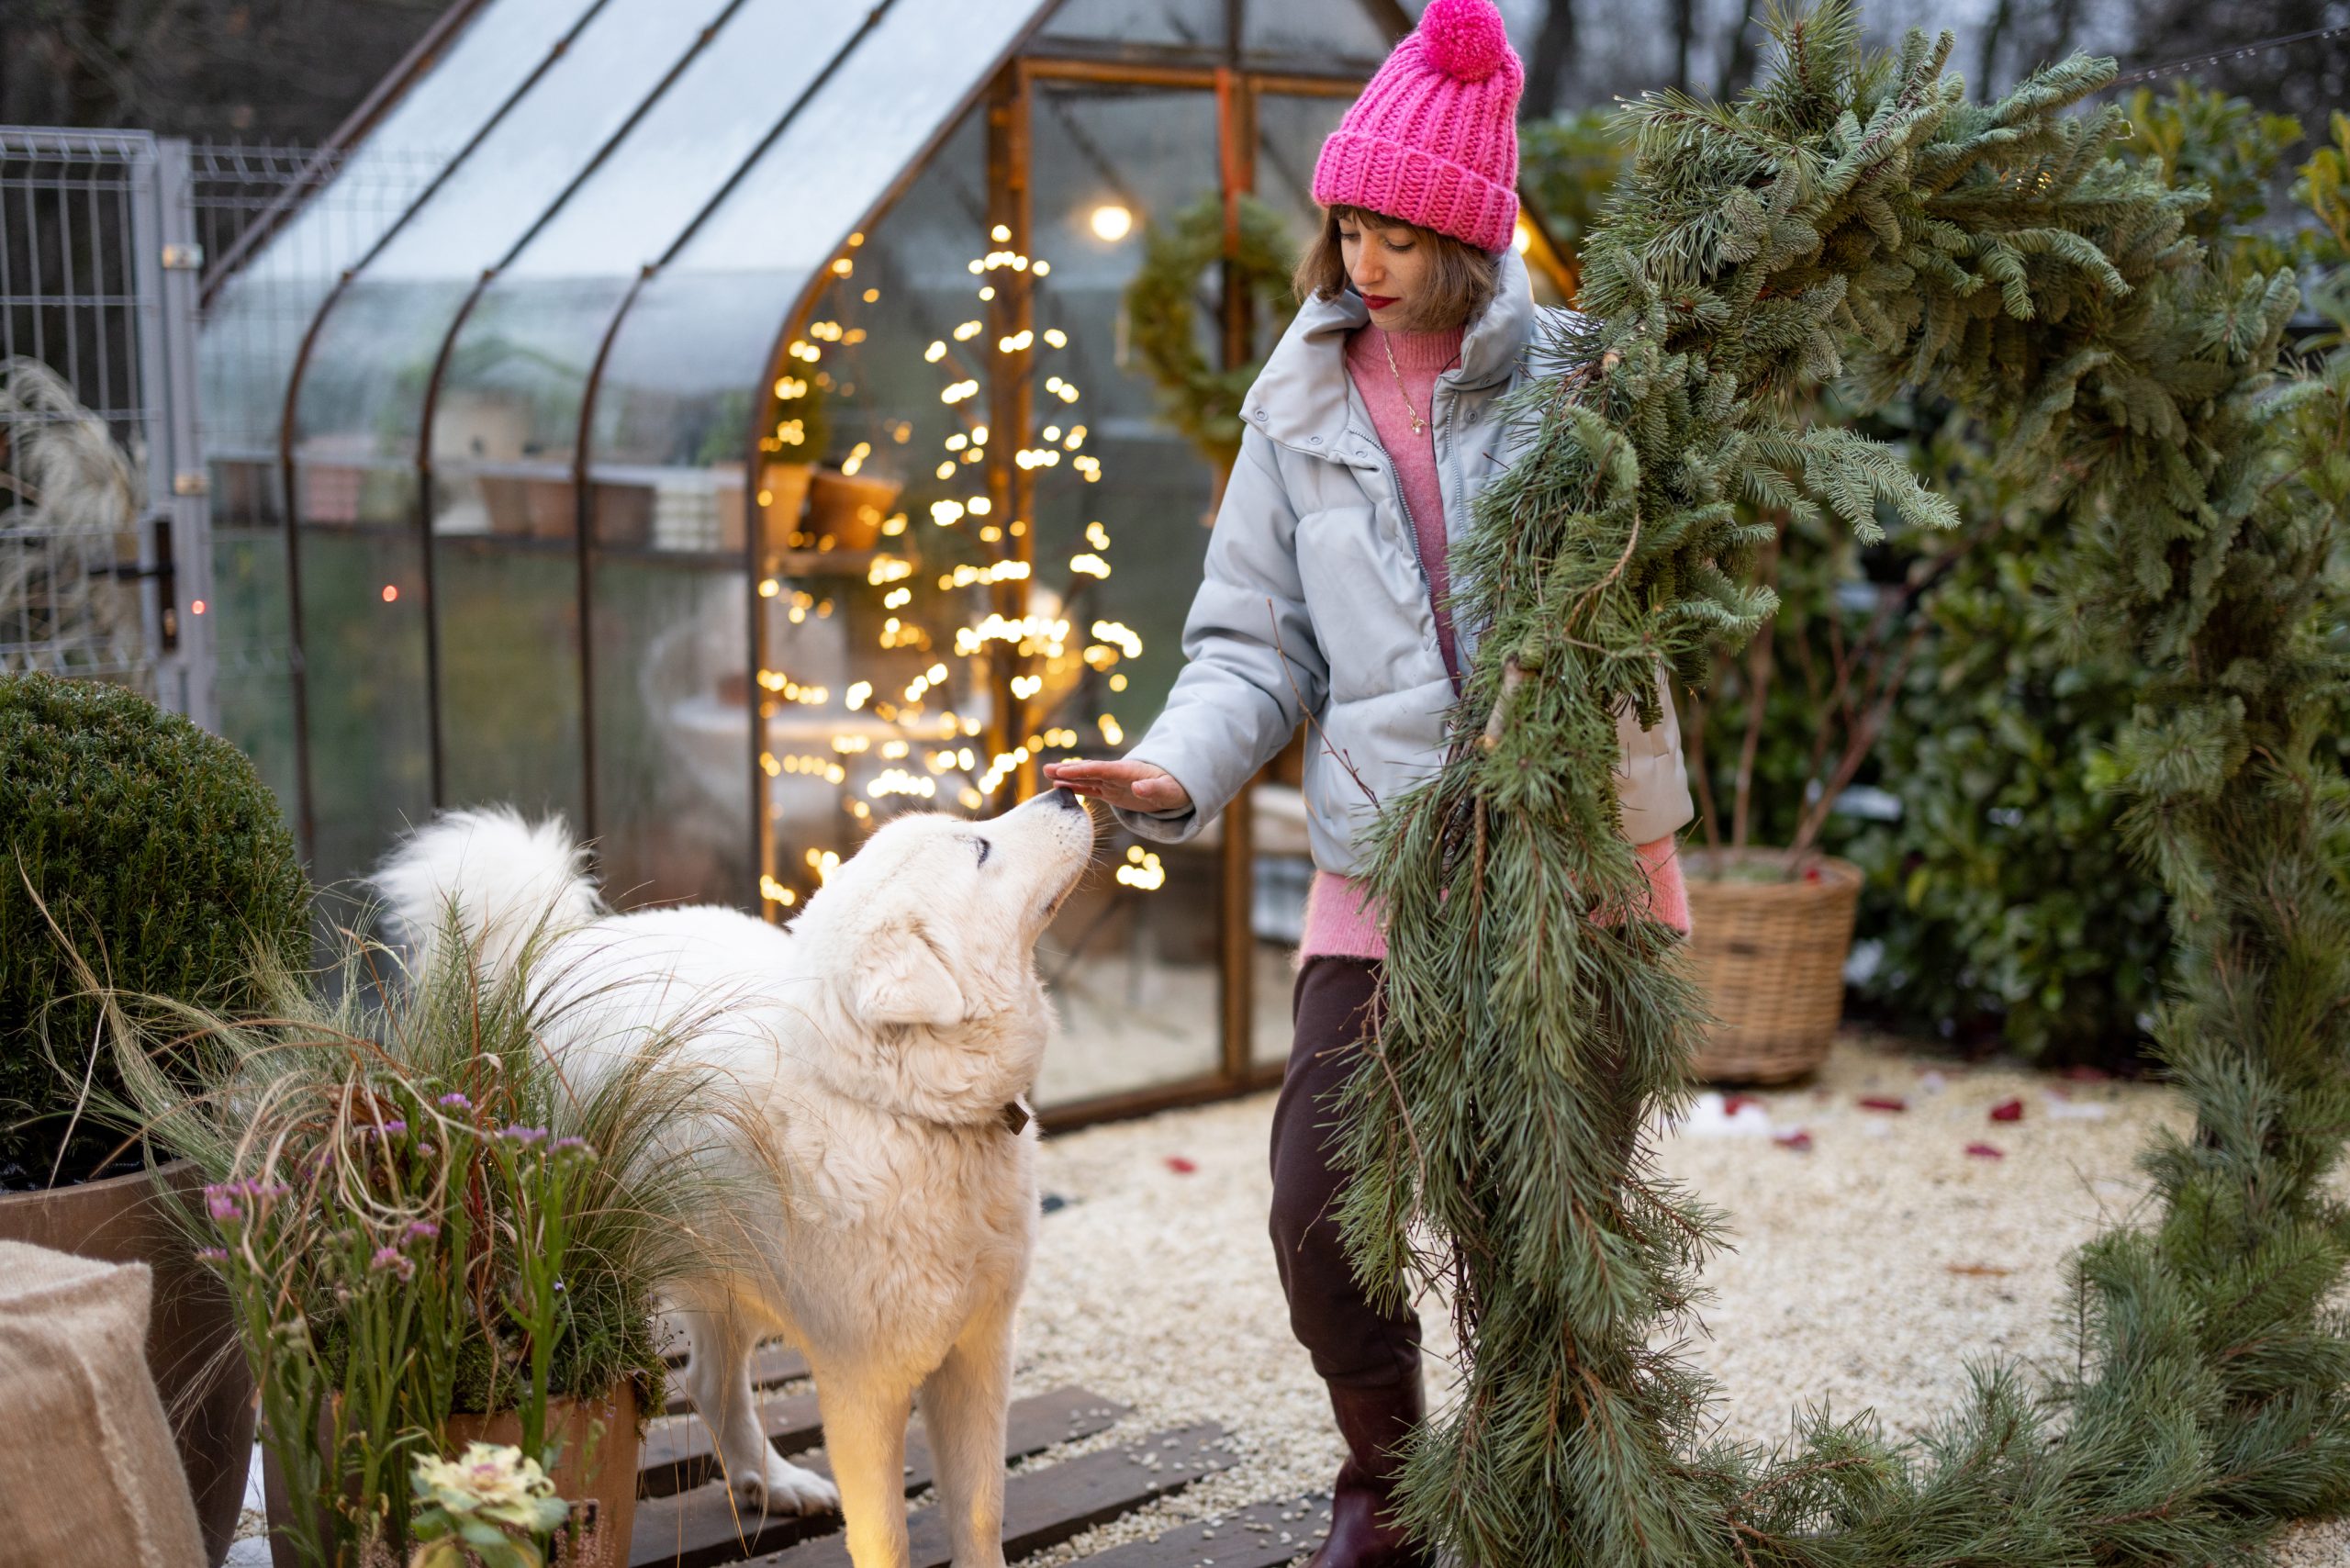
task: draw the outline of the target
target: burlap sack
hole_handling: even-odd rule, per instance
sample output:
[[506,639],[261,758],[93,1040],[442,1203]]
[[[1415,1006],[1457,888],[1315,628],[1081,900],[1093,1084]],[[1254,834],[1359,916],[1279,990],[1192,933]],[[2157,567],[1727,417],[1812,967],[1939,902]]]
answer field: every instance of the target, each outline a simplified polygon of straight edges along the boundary
[[206,1555],[186,1482],[143,1351],[150,1308],[150,1271],[142,1264],[110,1264],[17,1242],[0,1241],[0,1568],[94,1568],[137,1564],[163,1568],[203,1568]]

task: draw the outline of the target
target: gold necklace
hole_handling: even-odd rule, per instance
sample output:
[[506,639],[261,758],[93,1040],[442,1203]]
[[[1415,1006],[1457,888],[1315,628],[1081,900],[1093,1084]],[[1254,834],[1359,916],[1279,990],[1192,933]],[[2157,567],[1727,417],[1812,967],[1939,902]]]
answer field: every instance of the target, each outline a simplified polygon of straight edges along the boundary
[[1401,398],[1410,419],[1415,436],[1425,433],[1427,426],[1425,420],[1413,407],[1392,350],[1389,336],[1384,328],[1375,328],[1379,332],[1383,350]]

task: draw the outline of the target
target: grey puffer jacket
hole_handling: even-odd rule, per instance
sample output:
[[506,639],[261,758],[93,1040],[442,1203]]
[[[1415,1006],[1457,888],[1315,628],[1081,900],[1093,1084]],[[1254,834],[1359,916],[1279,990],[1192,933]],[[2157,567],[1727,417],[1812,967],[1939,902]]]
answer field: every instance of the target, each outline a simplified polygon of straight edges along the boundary
[[[1375,806],[1396,799],[1441,764],[1446,712],[1457,694],[1439,651],[1429,588],[1395,470],[1345,368],[1346,334],[1369,321],[1360,297],[1348,293],[1304,303],[1243,403],[1244,442],[1214,525],[1203,577],[1182,633],[1186,663],[1158,719],[1126,756],[1170,773],[1193,802],[1181,812],[1116,813],[1138,835],[1181,843],[1215,815],[1312,713],[1303,777],[1312,852],[1320,869],[1351,875]],[[1458,543],[1474,495],[1516,455],[1496,413],[1498,400],[1529,372],[1538,314],[1520,258],[1505,252],[1496,295],[1465,332],[1459,364],[1437,377],[1429,412],[1448,540]],[[1619,716],[1617,784],[1627,837],[1643,844],[1676,832],[1694,817],[1669,691],[1659,726],[1643,731],[1628,705]],[[1480,627],[1455,625],[1460,666],[1472,662]]]

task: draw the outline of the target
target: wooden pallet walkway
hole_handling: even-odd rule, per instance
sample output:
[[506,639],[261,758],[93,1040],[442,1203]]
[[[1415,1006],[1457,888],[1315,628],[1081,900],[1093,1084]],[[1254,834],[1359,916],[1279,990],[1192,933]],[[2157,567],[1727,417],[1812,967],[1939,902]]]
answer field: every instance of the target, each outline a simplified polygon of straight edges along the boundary
[[[838,1516],[771,1516],[744,1511],[715,1479],[681,1495],[644,1497],[640,1501],[630,1556],[630,1568],[718,1568],[840,1529]],[[1008,1417],[1006,1462],[1017,1462],[1068,1442],[1105,1431],[1125,1414],[1125,1408],[1073,1387],[1015,1402]],[[905,1484],[910,1494],[926,1488],[933,1480],[932,1458],[919,1421],[908,1430]],[[830,1472],[822,1455],[800,1453],[795,1461],[829,1478]]]
[[[1209,1423],[1155,1432],[1096,1451],[1055,1459],[1053,1450],[1110,1430],[1128,1411],[1080,1388],[1066,1388],[1014,1402],[1007,1420],[1006,1462],[1046,1459],[1007,1480],[1003,1549],[1015,1561],[1135,1511],[1232,1463],[1222,1428]],[[719,1476],[705,1427],[677,1391],[648,1428],[640,1462],[638,1508],[628,1568],[850,1568],[837,1515],[767,1517],[742,1511]],[[1315,1498],[1266,1503],[1088,1558],[1084,1568],[1279,1568],[1318,1539],[1327,1504]],[[828,1474],[815,1395],[807,1392],[776,1392],[809,1375],[799,1354],[769,1344],[755,1352],[752,1372],[764,1428],[778,1450],[821,1474]],[[910,1517],[911,1568],[948,1568],[951,1555],[945,1521],[934,1507],[923,1507]],[[934,1476],[931,1455],[919,1420],[907,1434],[906,1486],[910,1495],[928,1489]]]
[[[1225,1429],[1211,1423],[1175,1429],[1015,1475],[1006,1483],[1003,1552],[1010,1561],[1065,1541],[1089,1529],[1118,1518],[1230,1464],[1232,1457],[1221,1446]],[[949,1568],[952,1559],[946,1521],[934,1507],[915,1511],[910,1521],[910,1568]],[[754,1560],[759,1568],[851,1568],[844,1540],[837,1534]]]

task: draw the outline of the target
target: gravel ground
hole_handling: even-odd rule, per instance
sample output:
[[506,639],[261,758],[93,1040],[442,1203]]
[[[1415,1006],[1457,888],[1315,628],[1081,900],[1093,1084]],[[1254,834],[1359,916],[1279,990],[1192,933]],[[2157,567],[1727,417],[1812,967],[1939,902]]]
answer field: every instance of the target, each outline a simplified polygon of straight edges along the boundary
[[[1729,1435],[1767,1443],[1784,1438],[1796,1405],[1823,1402],[1839,1414],[1872,1407],[1891,1432],[1914,1435],[1964,1395],[1969,1360],[2003,1356],[2046,1368],[2065,1354],[2063,1260],[2096,1231],[2131,1214],[2145,1188],[2132,1161],[2156,1124],[2184,1126],[2187,1113],[2170,1091],[2144,1084],[2067,1081],[2000,1066],[1966,1070],[1903,1054],[1897,1042],[1850,1033],[1812,1083],[1729,1103],[1713,1095],[1661,1146],[1663,1166],[1731,1216],[1736,1245],[1707,1271],[1717,1294],[1689,1350],[1720,1383],[1719,1419]],[[1028,1560],[1041,1568],[1226,1509],[1326,1487],[1340,1456],[1319,1383],[1290,1335],[1263,1226],[1270,1195],[1265,1153],[1270,1095],[1061,1137],[1045,1146],[1043,1186],[1068,1205],[1048,1215],[1021,1320],[1019,1392],[1076,1383],[1135,1406],[1115,1438],[1193,1420],[1217,1420],[1232,1433],[1237,1466],[1159,1506]],[[2285,1568],[2350,1568],[2350,1525],[2289,1530],[2277,1554]],[[1453,1349],[1439,1302],[1422,1304],[1433,1351]],[[1993,1121],[1993,1107],[2020,1100],[2020,1119]],[[1431,1364],[1432,1394],[1452,1376],[1441,1360]],[[1902,1110],[1863,1108],[1863,1096],[1899,1100]],[[1807,1150],[1781,1143],[1801,1132]]]

